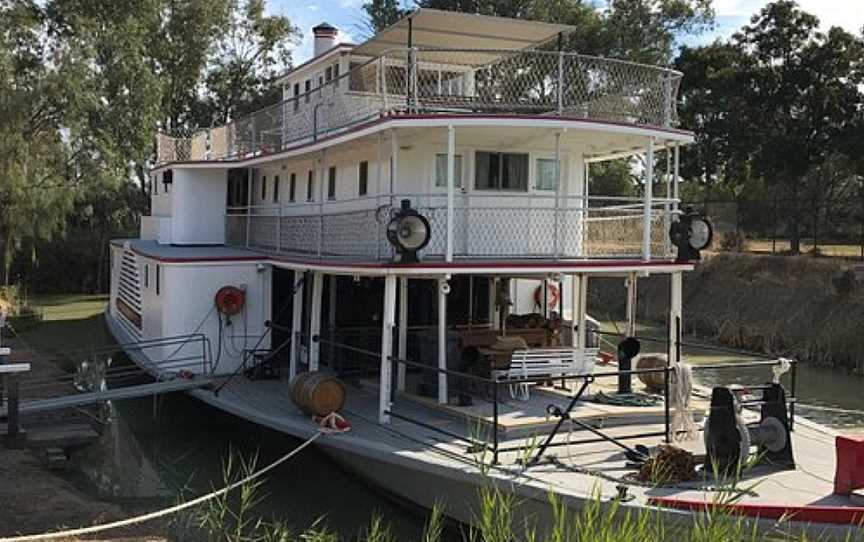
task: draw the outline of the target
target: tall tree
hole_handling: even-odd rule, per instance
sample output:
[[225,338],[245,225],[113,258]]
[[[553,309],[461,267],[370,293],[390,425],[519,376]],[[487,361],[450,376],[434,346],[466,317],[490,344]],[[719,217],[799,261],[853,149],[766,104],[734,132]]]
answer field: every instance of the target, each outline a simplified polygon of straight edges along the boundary
[[272,86],[272,81],[291,65],[291,48],[298,43],[300,34],[287,17],[266,14],[264,0],[245,0],[243,4],[236,0],[232,3],[225,35],[215,43],[215,48],[205,79],[204,116],[198,119],[201,124],[222,124],[235,117],[259,109],[264,105],[278,100],[279,89]]
[[368,18],[367,29],[372,33],[378,32],[393,24],[406,15],[409,10],[401,9],[399,0],[371,0],[363,4],[362,8]]

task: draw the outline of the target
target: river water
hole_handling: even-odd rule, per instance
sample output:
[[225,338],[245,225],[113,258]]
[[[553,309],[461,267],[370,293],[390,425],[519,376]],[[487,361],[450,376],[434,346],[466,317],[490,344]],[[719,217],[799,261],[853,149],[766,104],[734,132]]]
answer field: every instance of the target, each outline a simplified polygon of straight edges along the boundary
[[[109,419],[99,441],[75,457],[82,474],[78,482],[97,497],[139,504],[152,502],[154,509],[174,500],[181,489],[189,496],[196,496],[221,486],[223,461],[233,452],[249,457],[256,455],[262,467],[297,446],[298,441],[240,420],[182,394],[161,397],[154,407],[154,399],[139,399],[116,402],[108,407]],[[368,526],[370,518],[377,513],[387,518],[399,540],[418,540],[426,518],[425,512],[395,501],[371,488],[310,448],[270,474],[263,489],[267,496],[260,510],[266,515],[278,516],[299,530],[320,521],[350,540]],[[827,425],[843,429],[864,428],[864,414],[855,411],[864,411],[864,379],[802,365],[798,370],[799,413]],[[766,382],[772,374],[764,368],[716,372],[700,371],[697,376],[706,386],[719,382],[752,384]],[[729,361],[729,356],[692,348],[683,350],[685,358],[692,363]],[[104,325],[100,320],[92,325]]]

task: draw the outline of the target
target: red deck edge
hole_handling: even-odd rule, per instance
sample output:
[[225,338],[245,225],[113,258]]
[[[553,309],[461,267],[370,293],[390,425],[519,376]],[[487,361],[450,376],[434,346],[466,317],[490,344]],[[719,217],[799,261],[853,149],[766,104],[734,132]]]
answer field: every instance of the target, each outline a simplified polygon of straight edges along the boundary
[[692,265],[692,263],[683,263],[667,260],[655,260],[647,262],[640,260],[614,260],[561,262],[547,261],[481,261],[433,262],[414,264],[405,264],[385,262],[367,262],[332,260],[295,259],[266,254],[243,256],[231,256],[173,257],[157,256],[133,247],[132,251],[143,257],[163,263],[232,262],[264,262],[268,261],[299,265],[330,267],[351,267],[361,269],[431,269],[436,270],[452,268],[467,268],[495,269],[516,267],[525,269],[542,268],[562,268],[585,267],[607,268],[616,267],[647,267]]
[[823,523],[853,525],[864,525],[864,507],[842,506],[807,505],[801,506],[739,503],[729,504],[717,504],[698,500],[682,499],[671,497],[650,497],[648,503],[662,507],[692,511],[702,511],[710,509],[722,509],[738,515],[766,519],[784,519],[801,522]]

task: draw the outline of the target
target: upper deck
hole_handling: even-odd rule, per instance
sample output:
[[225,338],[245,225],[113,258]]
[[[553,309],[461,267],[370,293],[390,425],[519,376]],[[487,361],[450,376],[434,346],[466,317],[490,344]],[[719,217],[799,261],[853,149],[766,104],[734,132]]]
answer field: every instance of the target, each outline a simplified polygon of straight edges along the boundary
[[681,74],[670,69],[561,51],[509,50],[430,49],[417,47],[391,48],[373,56],[362,55],[363,45],[337,64],[350,67],[337,76],[329,69],[319,85],[287,85],[283,101],[219,127],[195,131],[184,136],[159,134],[157,144],[157,164],[191,161],[236,161],[267,156],[308,145],[385,119],[427,117],[502,119],[533,118],[595,121],[642,128],[667,130],[677,126],[676,100]]

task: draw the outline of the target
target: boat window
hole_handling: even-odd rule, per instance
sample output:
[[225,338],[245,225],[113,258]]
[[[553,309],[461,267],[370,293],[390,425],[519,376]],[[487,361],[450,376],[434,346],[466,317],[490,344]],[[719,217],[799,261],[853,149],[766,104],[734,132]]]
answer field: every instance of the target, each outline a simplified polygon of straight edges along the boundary
[[173,170],[167,169],[163,172],[162,179],[163,189],[163,193],[170,193],[170,187],[173,183]]
[[262,176],[261,181],[261,200],[262,202],[266,200],[267,184],[267,180],[266,176]]
[[144,286],[145,288],[149,288],[149,264],[145,264],[144,267]]
[[368,161],[361,161],[359,164],[359,168],[358,177],[359,183],[358,192],[359,196],[363,196],[367,195],[368,189]]
[[[438,154],[436,154],[435,171],[435,186],[440,187],[447,187],[447,154],[443,153]],[[457,153],[454,157],[455,166],[454,177],[454,182],[455,188],[461,188],[463,176],[462,156]]]
[[296,173],[291,173],[290,177],[289,186],[289,202],[294,202],[296,193]]
[[333,69],[333,75],[335,82],[334,84],[337,88],[339,85],[340,67],[338,61],[334,64]]
[[293,93],[294,97],[293,104],[293,108],[295,112],[298,111],[299,107],[300,83],[295,83],[293,87]]
[[475,163],[475,189],[484,190],[527,191],[528,169],[528,154],[518,153],[501,153],[481,151],[477,151]]
[[325,81],[329,84],[332,80],[333,76],[332,65],[331,67],[327,67],[325,71]]
[[276,203],[279,201],[280,178],[277,174],[274,178],[273,197],[273,202]]
[[542,158],[537,160],[536,167],[536,184],[535,188],[538,190],[557,190],[559,177],[558,168],[558,162],[553,159],[544,159]]
[[305,82],[304,86],[305,92],[305,103],[309,103],[310,99],[311,85],[311,79],[307,79]]
[[327,196],[329,200],[335,200],[336,194],[336,167],[332,166],[328,170],[328,177]]
[[306,197],[307,201],[314,201],[314,171],[310,169],[308,173],[307,184],[307,195]]
[[160,295],[160,265],[157,264],[155,267],[155,275],[156,291],[156,295]]

